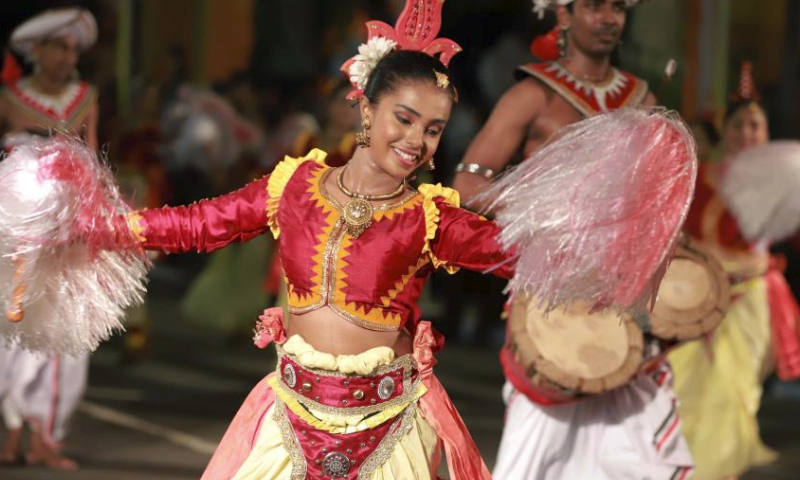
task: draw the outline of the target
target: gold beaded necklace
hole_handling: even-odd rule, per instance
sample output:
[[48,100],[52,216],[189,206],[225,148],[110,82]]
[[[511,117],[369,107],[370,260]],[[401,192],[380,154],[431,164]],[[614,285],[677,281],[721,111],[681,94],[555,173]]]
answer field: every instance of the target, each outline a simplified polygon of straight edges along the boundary
[[375,208],[369,201],[379,201],[395,198],[402,194],[406,187],[405,179],[397,189],[391,193],[379,195],[365,195],[354,192],[345,187],[343,180],[346,167],[340,170],[337,176],[337,185],[341,192],[350,198],[343,208],[342,215],[347,232],[354,238],[358,238],[365,230],[371,226]]

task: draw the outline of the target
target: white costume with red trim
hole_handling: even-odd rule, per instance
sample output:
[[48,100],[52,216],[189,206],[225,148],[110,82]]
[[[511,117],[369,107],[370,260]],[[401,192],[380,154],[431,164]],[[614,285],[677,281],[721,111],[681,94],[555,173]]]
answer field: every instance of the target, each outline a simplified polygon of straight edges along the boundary
[[518,78],[533,77],[540,81],[560,96],[584,116],[588,117],[625,107],[639,107],[645,99],[649,90],[647,82],[623,70],[612,68],[610,79],[602,84],[592,84],[583,82],[576,78],[562,65],[557,61],[543,63],[518,66],[516,73]]
[[[25,422],[40,433],[45,441],[57,446],[66,438],[70,420],[84,393],[88,374],[89,356],[85,354],[76,357],[64,356],[46,356],[23,349],[14,343],[0,348],[0,403],[6,428],[21,428]],[[30,86],[30,78],[23,78],[5,85],[0,94],[10,107],[31,120],[45,135],[50,130],[75,132],[83,125],[91,107],[97,103],[97,93],[94,87],[84,82],[74,81],[68,84],[58,96],[43,95]],[[44,11],[17,27],[11,35],[10,43],[12,48],[32,60],[33,46],[39,42],[66,35],[74,36],[81,51],[94,44],[97,38],[97,25],[91,13],[81,8],[63,8]],[[3,136],[3,146],[7,149],[13,148],[29,140],[32,133],[15,131]]]
[[21,428],[25,422],[41,433],[44,440],[54,445],[60,445],[66,438],[69,431],[69,423],[84,393],[88,375],[89,356],[84,354],[77,357],[65,356],[47,356],[29,351],[14,345],[0,349],[0,396],[2,400],[2,411],[5,424],[8,429]]
[[97,91],[91,85],[81,81],[74,81],[68,84],[59,96],[41,95],[31,86],[31,77],[26,77],[7,85],[3,93],[5,97],[17,108],[29,116],[48,126],[72,129],[76,128],[84,121],[87,109],[97,101]]
[[507,404],[506,420],[497,461],[493,473],[494,478],[506,480],[570,480],[574,479],[609,480],[682,480],[688,478],[693,464],[688,448],[681,434],[676,402],[672,389],[672,375],[668,365],[663,365],[652,374],[641,375],[625,386],[603,394],[556,406],[543,406],[533,402],[507,382],[503,393]]

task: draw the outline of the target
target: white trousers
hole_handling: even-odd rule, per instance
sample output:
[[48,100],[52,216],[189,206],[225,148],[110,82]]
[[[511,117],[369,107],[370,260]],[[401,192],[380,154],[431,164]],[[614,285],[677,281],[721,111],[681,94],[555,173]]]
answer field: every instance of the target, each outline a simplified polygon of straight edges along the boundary
[[45,440],[57,445],[65,439],[69,431],[69,423],[84,394],[88,375],[89,354],[76,357],[66,356],[47,356],[29,351],[13,345],[0,348],[0,395],[3,418],[7,428],[19,428],[26,422],[34,429],[41,432]]
[[667,480],[688,478],[693,465],[687,445],[681,434],[676,401],[671,386],[671,371],[665,366],[653,374],[639,376],[626,386],[604,394],[590,397],[571,403],[548,407],[534,403],[507,382],[504,388],[504,395],[507,405],[506,421],[493,478],[505,480]]

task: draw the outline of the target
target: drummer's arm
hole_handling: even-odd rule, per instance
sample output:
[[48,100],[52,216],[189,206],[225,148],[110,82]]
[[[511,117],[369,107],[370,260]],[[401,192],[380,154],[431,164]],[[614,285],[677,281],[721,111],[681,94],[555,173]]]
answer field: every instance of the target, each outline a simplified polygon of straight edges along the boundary
[[435,238],[430,243],[432,256],[437,267],[442,266],[452,273],[459,268],[463,268],[482,273],[489,273],[507,279],[512,277],[516,261],[513,255],[504,251],[497,239],[501,228],[494,222],[486,219],[476,214],[453,206],[444,202],[437,202],[440,218]]
[[462,161],[464,170],[456,173],[453,186],[461,195],[465,203],[473,210],[480,210],[482,205],[478,203],[476,197],[492,183],[491,178],[503,171],[510,163],[518,149],[525,143],[530,128],[547,104],[547,94],[543,84],[531,77],[517,83],[506,92],[495,107],[486,123],[470,145]]

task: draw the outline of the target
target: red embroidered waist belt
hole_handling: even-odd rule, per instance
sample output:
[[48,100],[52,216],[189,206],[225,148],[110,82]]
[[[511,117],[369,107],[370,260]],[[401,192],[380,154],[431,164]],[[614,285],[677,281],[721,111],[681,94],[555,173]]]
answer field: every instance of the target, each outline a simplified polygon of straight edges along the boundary
[[[391,411],[392,395],[410,395],[414,400],[404,407],[401,399],[395,407],[404,411],[393,419],[388,429],[383,422],[346,440],[355,440],[345,445],[345,434],[335,434],[314,426],[315,433],[325,440],[325,447],[316,438],[303,441],[305,449],[301,449],[298,434],[305,439],[309,434],[308,422],[292,411],[298,418],[292,420],[283,399],[275,399],[276,419],[281,426],[284,443],[293,459],[292,480],[307,478],[369,478],[371,469],[375,469],[388,458],[393,447],[403,434],[413,428],[411,423],[418,406],[427,423],[433,427],[445,450],[451,479],[491,480],[491,476],[461,417],[432,371],[436,362],[435,355],[444,344],[444,338],[427,322],[419,322],[414,337],[413,369],[409,372],[403,367],[402,391],[393,392],[385,401],[378,396],[374,405],[370,404],[373,398],[364,391],[368,407],[378,410],[370,420],[381,415],[380,410]],[[281,356],[278,367],[280,374],[267,380],[275,382],[272,387],[278,397],[285,393],[288,400],[299,403],[309,414],[306,405],[315,405],[348,401],[347,407],[328,405],[324,408],[335,408],[354,413],[354,408],[365,408],[357,403],[353,407],[347,394],[355,395],[356,389],[352,390],[354,377],[315,371],[301,367],[295,359],[289,358],[295,371],[295,386],[290,388],[283,378],[283,370],[288,362]],[[282,311],[279,307],[265,310],[256,328],[255,344],[263,349],[273,341],[280,346],[286,341]],[[318,391],[322,391],[323,377],[337,377],[342,387],[347,387],[347,393],[337,389],[336,393],[310,394],[315,389],[309,378],[315,382],[317,373],[321,374]],[[412,361],[404,357],[385,367],[388,371],[379,370],[368,377],[367,388],[373,382],[378,389],[384,377],[394,378],[397,390],[397,378],[386,374],[397,369],[396,362]],[[372,450],[357,454],[352,445],[368,445],[373,435],[378,446]],[[304,394],[297,391],[298,368],[302,368],[300,376],[306,379],[299,383],[302,392],[305,380],[311,382],[311,389]],[[388,430],[378,430],[381,424]],[[350,385],[344,385],[344,380],[349,380]],[[303,424],[307,430],[303,436]]]
[[[276,401],[275,418],[280,426],[285,445],[292,458],[293,466],[292,478],[325,479],[329,478],[356,479],[369,478],[379,466],[387,460],[399,439],[412,428],[420,387],[414,361],[410,356],[402,357],[368,375],[351,375],[305,367],[294,358],[279,348],[278,374],[276,384],[281,400]],[[334,425],[327,421],[331,416],[343,421]],[[355,419],[356,425],[351,425],[344,419]]]
[[412,357],[404,356],[384,366],[376,368],[372,374],[361,376],[304,367],[292,356],[279,349],[278,374],[282,390],[304,405],[331,413],[344,415],[367,414],[378,412],[390,406],[409,401],[417,393],[416,389],[417,371]]

